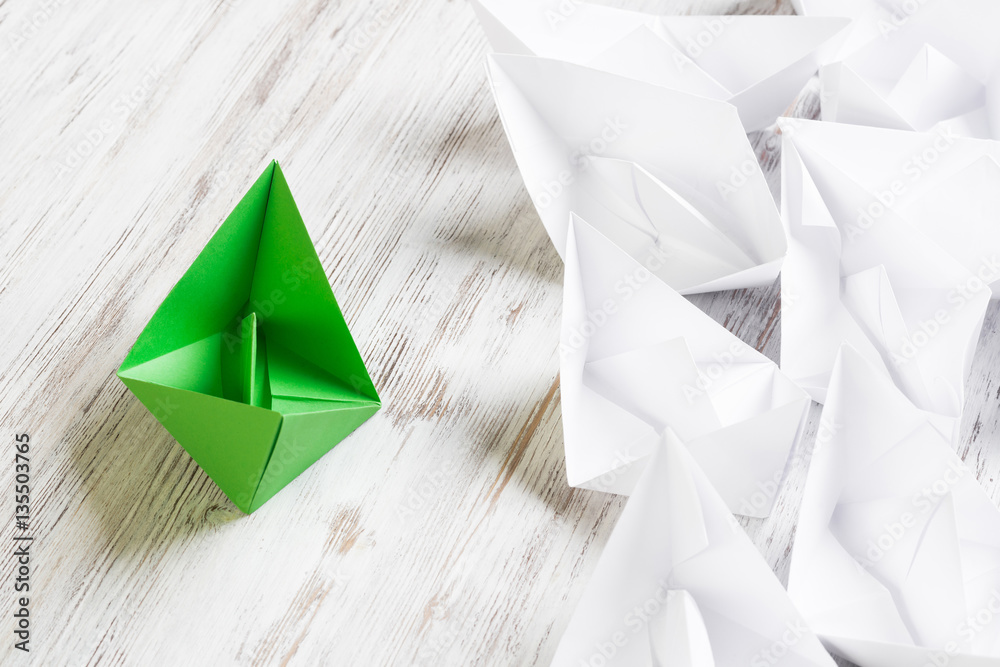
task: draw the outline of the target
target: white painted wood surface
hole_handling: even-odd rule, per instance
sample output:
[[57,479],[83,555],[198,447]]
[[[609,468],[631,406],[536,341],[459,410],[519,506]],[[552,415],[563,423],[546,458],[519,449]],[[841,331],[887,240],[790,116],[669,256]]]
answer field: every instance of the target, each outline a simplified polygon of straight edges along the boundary
[[[0,435],[10,448],[9,463],[0,465],[0,517],[13,515],[13,434],[27,431],[32,440],[32,651],[28,657],[11,649],[14,558],[4,556],[0,600],[0,663],[7,665],[547,665],[624,502],[622,498],[568,488],[564,472],[557,358],[562,268],[528,199],[489,95],[482,64],[487,45],[469,6],[460,0],[143,2],[132,0],[0,0],[0,308],[4,343],[0,348]],[[384,410],[253,515],[243,517],[113,374],[158,304],[271,157],[280,161],[346,316],[384,400]],[[997,411],[1000,404],[998,310],[992,308],[975,362],[961,453],[996,500],[1000,497]],[[696,297],[697,304],[775,360],[780,337],[777,288]],[[807,456],[798,456],[771,519],[743,522],[767,560],[784,581]],[[785,2],[626,3],[633,8],[680,11],[790,11]],[[775,186],[778,142],[766,131],[751,138]],[[814,111],[816,95],[806,92],[799,105],[802,114]],[[812,442],[818,409],[802,450]]]

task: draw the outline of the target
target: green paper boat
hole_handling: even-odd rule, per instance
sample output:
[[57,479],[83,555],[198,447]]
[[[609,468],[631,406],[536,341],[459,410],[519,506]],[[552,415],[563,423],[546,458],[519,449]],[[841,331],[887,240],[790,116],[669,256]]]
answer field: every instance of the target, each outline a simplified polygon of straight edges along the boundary
[[257,180],[153,315],[117,373],[119,378],[243,512],[253,512],[381,408],[380,400],[339,308],[280,167],[273,161]]

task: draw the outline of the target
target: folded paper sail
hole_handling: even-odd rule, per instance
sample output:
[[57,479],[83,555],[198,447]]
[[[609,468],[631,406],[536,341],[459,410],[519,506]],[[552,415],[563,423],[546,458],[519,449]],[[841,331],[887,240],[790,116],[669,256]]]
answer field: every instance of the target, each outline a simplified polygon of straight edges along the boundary
[[578,64],[717,100],[729,101],[736,107],[747,132],[770,126],[788,107],[819,67],[818,49],[838,41],[838,36],[851,21],[842,18],[781,16],[658,16],[572,0],[474,0],[473,6],[495,52],[539,56]]
[[261,175],[153,315],[118,371],[118,376],[241,510],[252,512],[380,409],[380,400],[341,313],[280,168],[275,161]]
[[805,487],[790,565],[788,593],[828,648],[863,667],[920,667],[928,665],[955,667],[1000,666],[1000,513],[949,444],[921,412],[877,369],[846,344],[837,361]]
[[963,140],[944,134],[926,134],[819,122],[783,120],[782,207],[790,248],[782,273],[782,370],[822,403],[840,344],[847,342],[890,377],[917,406],[939,416],[938,425],[951,440],[957,437],[967,375],[990,297],[1000,278],[1000,228],[997,224],[1000,145],[989,141]]
[[634,257],[644,257],[655,252],[666,258],[655,272],[682,294],[772,284],[786,248],[779,215],[751,146],[731,105],[584,67],[531,56],[492,55],[488,59],[489,76],[504,127],[528,191],[557,250],[563,255],[570,211],[581,215]]
[[649,271],[660,260],[650,255],[645,265],[636,261],[576,215],[571,222],[565,265],[563,324],[560,347],[562,408],[568,482],[573,486],[629,494],[664,428],[670,427],[684,439],[693,455],[734,513],[765,517],[772,507],[791,449],[797,440],[811,401],[806,394],[780,372],[774,363],[736,337]]
[[899,129],[923,131],[946,128],[964,136],[1000,139],[1000,41],[995,37],[1000,29],[1000,3],[988,0],[798,0],[801,12],[817,17],[850,16],[855,25],[836,59],[821,69],[822,113],[823,120]]
[[893,30],[893,14],[889,5],[869,0],[790,0],[797,15],[811,18],[822,17],[838,17],[850,21],[849,25],[837,38],[824,45],[819,52],[820,62],[824,65],[832,62],[841,61],[870,43],[876,38],[883,38]]
[[552,667],[575,667],[600,664],[609,667],[691,667],[780,665],[784,667],[834,667],[834,663],[791,602],[788,595],[680,441],[668,429],[618,521],[555,653]]

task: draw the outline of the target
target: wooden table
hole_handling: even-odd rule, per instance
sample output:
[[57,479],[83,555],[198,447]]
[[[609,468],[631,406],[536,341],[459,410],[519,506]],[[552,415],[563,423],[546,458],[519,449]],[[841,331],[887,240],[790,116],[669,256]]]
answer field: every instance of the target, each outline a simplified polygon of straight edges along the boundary
[[[132,0],[0,0],[0,258],[0,310],[4,317],[0,350],[0,435],[11,449],[0,474],[5,528],[0,663],[7,665],[546,665],[623,506],[623,498],[568,488],[564,471],[557,353],[562,269],[523,187],[488,90],[482,61],[487,45],[470,7],[460,0],[136,2]],[[385,403],[380,413],[252,516],[243,516],[113,374],[150,315],[271,157],[280,160],[325,268]],[[1000,455],[997,451],[998,312],[991,310],[973,372],[961,454],[997,501]],[[31,434],[31,654],[12,650],[14,436]],[[695,298],[700,307],[775,360],[780,342],[777,286]],[[772,518],[742,522],[780,578],[784,581],[806,462],[793,469]],[[785,2],[719,2],[686,5],[695,11],[791,11]],[[776,188],[777,141],[766,131],[751,137]],[[815,114],[816,92],[805,91],[797,113]],[[678,12],[676,4],[657,2],[628,6]],[[803,448],[815,437],[816,406]]]

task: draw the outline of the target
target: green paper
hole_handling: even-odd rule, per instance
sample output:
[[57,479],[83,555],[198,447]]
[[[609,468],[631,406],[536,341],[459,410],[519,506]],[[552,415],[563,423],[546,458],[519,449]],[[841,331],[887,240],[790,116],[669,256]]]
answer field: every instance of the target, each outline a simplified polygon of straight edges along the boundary
[[236,207],[151,318],[117,373],[120,379],[243,512],[253,512],[380,409],[380,400],[342,315],[278,163],[272,162]]

